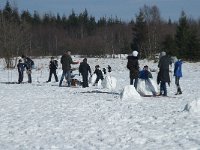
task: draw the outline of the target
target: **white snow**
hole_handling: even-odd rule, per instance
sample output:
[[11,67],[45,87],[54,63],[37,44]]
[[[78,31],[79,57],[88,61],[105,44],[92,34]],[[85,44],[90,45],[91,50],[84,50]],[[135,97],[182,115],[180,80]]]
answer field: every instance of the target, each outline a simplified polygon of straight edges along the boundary
[[200,115],[200,99],[196,100],[194,100],[185,105],[185,106],[184,110],[190,112],[192,114],[196,115]]
[[116,88],[117,84],[117,79],[114,77],[110,75],[106,75],[103,81],[102,80],[102,84],[103,88],[111,90],[114,90]]
[[[112,76],[116,78],[117,82],[116,88],[111,91],[108,89],[100,89],[96,86],[92,86],[88,88],[58,87],[58,83],[54,83],[54,76],[51,83],[44,83],[48,78],[49,73],[48,68],[49,59],[44,58],[42,59],[34,59],[36,67],[41,69],[33,69],[33,84],[26,83],[22,84],[7,84],[7,82],[16,82],[18,78],[17,69],[13,70],[8,70],[4,69],[4,62],[0,58],[0,150],[53,150],[57,149],[61,150],[76,149],[146,149],[167,149],[173,150],[200,149],[200,115],[197,113],[190,113],[184,111],[185,105],[190,103],[195,100],[199,100],[200,90],[200,82],[199,78],[200,70],[200,63],[189,63],[187,62],[183,64],[183,78],[179,81],[184,94],[175,96],[176,88],[173,77],[171,85],[167,87],[169,97],[141,97],[141,100],[134,103],[134,99],[124,100],[120,98],[120,94],[124,88],[129,85],[129,73],[126,67],[127,60],[121,59],[105,59],[89,58],[88,62],[93,70],[95,65],[99,64],[102,68],[108,65],[112,66]],[[143,59],[140,63],[141,68],[147,64],[151,68],[157,68],[157,64]],[[192,107],[192,111],[199,111],[199,101]],[[60,64],[59,63],[58,75],[60,79],[62,73]],[[73,57],[74,61],[81,61],[82,58]],[[155,81],[157,72],[152,72]],[[25,74],[24,82],[27,82],[27,75]],[[82,76],[75,76],[80,80]],[[72,67],[77,68],[78,64]],[[75,75],[79,72],[74,71]]]
[[121,94],[121,99],[123,100],[127,100],[128,99],[133,101],[137,100],[141,100],[141,97],[139,93],[138,93],[133,85],[129,85],[125,86]]
[[94,85],[97,78],[97,75],[96,74],[92,74],[90,78],[89,76],[89,86],[93,86]]
[[139,79],[138,82],[137,86],[137,90],[140,95],[145,96],[145,95],[147,96],[151,96],[155,93],[157,94],[159,93],[158,88],[155,81],[152,79],[148,79],[148,81],[146,81],[143,79]]

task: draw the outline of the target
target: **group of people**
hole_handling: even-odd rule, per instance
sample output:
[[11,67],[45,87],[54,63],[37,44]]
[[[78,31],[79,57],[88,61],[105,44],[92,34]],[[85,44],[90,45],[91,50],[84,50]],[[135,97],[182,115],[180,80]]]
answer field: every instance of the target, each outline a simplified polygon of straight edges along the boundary
[[[79,62],[76,62],[72,60],[71,53],[72,52],[68,51],[64,53],[65,54],[61,57],[62,71],[62,75],[59,83],[59,87],[62,87],[62,85],[64,78],[65,78],[67,82],[67,86],[70,87],[72,83],[72,78],[73,78],[71,65],[74,64],[79,64]],[[33,68],[34,68],[34,61],[28,57],[24,55],[22,55],[22,59],[19,59],[19,61],[17,66],[19,75],[18,82],[19,84],[22,83],[24,74],[25,68],[28,76],[28,83],[32,83],[31,73]],[[79,68],[79,75],[82,75],[82,84],[81,82],[82,87],[89,87],[88,82],[89,73],[90,75],[92,75],[90,66],[89,65],[87,62],[87,58],[85,58],[84,57],[83,62],[80,63]],[[49,77],[47,81],[45,82],[51,82],[52,75],[54,75],[56,83],[57,81],[58,83],[58,77],[56,71],[58,67],[58,61],[53,58],[55,57],[51,57],[51,59],[49,63],[49,68],[50,72],[49,73]],[[99,81],[104,79],[102,71],[100,70],[100,66],[96,64],[94,74],[96,74],[97,77],[95,83],[96,85]],[[111,72],[111,68],[112,67],[108,66],[108,72]],[[103,70],[104,74],[106,73],[106,69],[104,67]],[[23,58],[24,62],[22,60]]]
[[[64,77],[67,81],[68,87],[70,87],[72,82],[70,81],[72,81],[71,77],[72,77],[71,73],[72,71],[71,64],[79,64],[79,62],[76,62],[72,60],[71,56],[71,52],[69,51],[67,51],[61,58],[62,69],[63,71],[59,84],[60,88],[62,85],[62,81],[63,83]],[[82,62],[80,63],[79,68],[79,75],[83,76],[82,77],[82,81],[81,84],[83,88],[89,87],[88,83],[89,73],[91,77],[92,75],[92,74],[90,66],[87,61],[87,58],[84,58]],[[94,74],[96,74],[97,78],[96,79],[95,84],[98,83],[99,80],[103,80],[104,79],[102,71],[100,70],[100,66],[96,64]],[[111,68],[110,69],[111,71]]]
[[[19,75],[18,82],[19,84],[22,83],[24,75],[24,74],[25,68],[28,76],[28,83],[32,83],[32,78],[31,76],[32,70],[34,67],[34,61],[28,57],[24,55],[22,55],[22,59],[19,59],[17,66]],[[22,60],[23,58],[24,62]]]
[[[138,58],[138,53],[137,51],[133,51],[132,55],[127,57],[128,60],[127,65],[128,70],[129,68],[130,85],[134,85],[134,86],[137,90],[138,80],[138,79],[149,80],[147,79],[153,78],[152,75],[148,69],[147,65],[144,66],[142,71],[140,71],[139,63]],[[159,70],[157,78],[157,84],[160,84],[160,93],[155,93],[154,91],[153,95],[160,95],[167,96],[167,90],[166,83],[170,84],[169,66],[173,64],[172,63],[171,59],[167,54],[166,56],[166,52],[161,52],[161,53],[158,65]],[[59,84],[60,88],[64,79],[65,78],[67,82],[67,86],[70,87],[72,82],[72,70],[71,65],[74,64],[79,64],[79,62],[76,62],[72,60],[70,51],[67,51],[61,58],[62,69],[63,71]],[[18,65],[17,64],[19,75],[18,84],[22,83],[23,79],[23,73],[25,68],[28,76],[28,83],[32,83],[31,73],[33,68],[34,68],[34,61],[32,60],[28,57],[24,55],[22,55],[22,59],[20,59]],[[80,63],[79,68],[79,75],[82,75],[82,87],[88,87],[88,80],[89,74],[92,75],[90,66],[87,62],[87,58],[84,58],[82,62]],[[175,83],[177,87],[177,93],[175,94],[182,94],[182,91],[180,86],[179,81],[182,76],[182,59],[181,61],[180,59],[175,62],[174,69]],[[58,83],[58,78],[56,72],[57,67],[58,69],[58,61],[53,58],[52,56],[49,65],[50,72],[49,73],[49,78],[46,82],[51,82],[52,75],[54,75],[56,83],[57,81]],[[95,83],[96,85],[99,81],[104,79],[103,74],[106,74],[106,70],[107,69],[103,68],[103,73],[102,72],[99,65],[96,65],[95,68],[94,74],[96,74],[96,79]],[[108,64],[108,72],[111,72],[111,68]],[[24,62],[21,62],[23,58]]]
[[[167,90],[166,83],[170,84],[169,66],[173,64],[172,63],[171,59],[167,54],[166,56],[166,52],[161,52],[159,61],[158,66],[159,70],[157,78],[157,84],[160,84],[160,93],[157,93],[153,92],[153,95],[158,95],[167,96]],[[127,67],[129,69],[130,75],[130,84],[135,86],[134,87],[137,89],[138,81],[139,77],[141,79],[147,80],[150,78],[152,78],[152,75],[149,70],[148,72],[148,67],[146,64],[141,72],[139,69],[138,54],[138,52],[134,50],[131,56],[128,56],[128,60]],[[182,94],[182,91],[180,86],[179,81],[182,76],[182,60],[180,59],[176,61],[174,65],[174,69],[175,83],[177,87],[177,90],[176,95],[181,94]],[[134,80],[134,84],[133,82]]]

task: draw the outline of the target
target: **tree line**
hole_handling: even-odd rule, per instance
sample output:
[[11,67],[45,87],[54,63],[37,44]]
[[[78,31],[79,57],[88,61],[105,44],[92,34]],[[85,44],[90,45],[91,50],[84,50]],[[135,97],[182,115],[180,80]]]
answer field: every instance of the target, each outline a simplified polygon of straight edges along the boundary
[[10,58],[24,54],[34,56],[60,55],[67,50],[71,50],[75,54],[91,56],[103,56],[106,54],[112,54],[131,53],[132,50],[136,50],[140,52],[140,58],[153,58],[155,54],[161,51],[166,51],[168,54],[177,56],[184,59],[191,60],[200,60],[200,19],[196,20],[187,17],[187,16],[184,12],[180,12],[180,16],[179,21],[173,23],[170,19],[166,21],[160,17],[160,9],[156,6],[148,6],[144,5],[138,12],[133,20],[129,22],[125,22],[117,17],[113,18],[102,17],[97,21],[94,16],[89,15],[86,9],[78,15],[73,11],[67,16],[58,14],[46,13],[41,16],[36,10],[32,15],[27,9],[19,13],[18,8],[13,6],[7,1],[4,7],[0,11],[0,57],[4,57],[9,62]]

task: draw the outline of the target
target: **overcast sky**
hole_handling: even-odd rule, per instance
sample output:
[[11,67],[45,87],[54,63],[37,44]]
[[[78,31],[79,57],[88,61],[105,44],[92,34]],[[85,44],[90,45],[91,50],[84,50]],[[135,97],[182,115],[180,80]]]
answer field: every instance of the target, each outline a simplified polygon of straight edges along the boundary
[[[159,8],[161,15],[162,18],[166,19],[170,18],[173,20],[177,20],[180,16],[181,11],[183,10],[186,12],[187,16],[191,17],[195,19],[199,19],[200,17],[200,0],[9,0],[11,4],[17,6],[19,10],[20,11],[25,10],[29,10],[33,14],[34,10],[38,11],[40,14],[44,14],[46,12],[51,12],[55,14],[59,13],[61,15],[65,14],[67,16],[71,13],[72,9],[78,14],[81,12],[83,12],[85,8],[88,10],[88,13],[98,19],[103,16],[112,17],[118,16],[118,18],[120,18],[124,21],[130,21],[130,20],[135,18],[135,13],[136,15],[139,11],[139,7],[140,9],[145,4],[149,6],[155,5]],[[0,0],[0,8],[3,8],[7,0]]]

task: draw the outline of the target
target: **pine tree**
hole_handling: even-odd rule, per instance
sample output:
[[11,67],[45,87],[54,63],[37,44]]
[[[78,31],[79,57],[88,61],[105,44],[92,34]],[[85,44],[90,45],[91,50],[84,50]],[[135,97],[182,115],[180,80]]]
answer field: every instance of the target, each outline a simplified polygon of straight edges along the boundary
[[197,60],[199,53],[199,42],[198,38],[197,33],[195,30],[190,27],[185,13],[183,11],[179,20],[179,24],[177,28],[175,38],[176,44],[178,51],[178,57],[179,57],[192,60],[192,59],[196,58]]
[[142,11],[141,10],[138,16],[136,16],[136,22],[133,28],[132,27],[133,36],[133,40],[131,44],[131,48],[132,50],[136,50],[140,53],[141,57],[145,57],[144,48],[145,48],[146,34],[147,33],[146,28],[146,23],[144,19],[144,15]]

